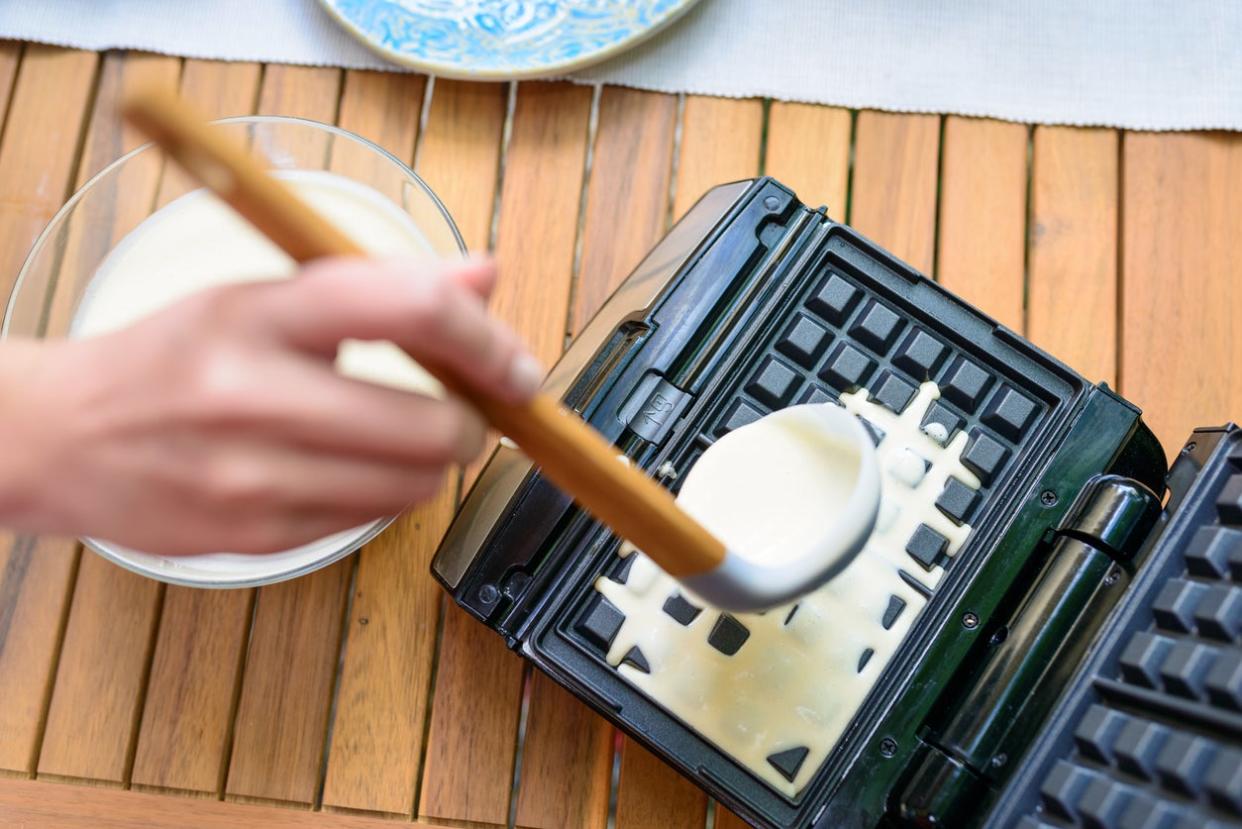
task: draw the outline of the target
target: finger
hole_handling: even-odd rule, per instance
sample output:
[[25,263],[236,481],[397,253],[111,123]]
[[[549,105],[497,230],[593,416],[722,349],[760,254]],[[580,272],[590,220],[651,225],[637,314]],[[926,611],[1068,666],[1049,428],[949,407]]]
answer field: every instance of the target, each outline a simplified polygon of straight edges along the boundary
[[369,518],[398,513],[410,504],[434,497],[446,479],[444,465],[411,465],[309,452],[291,447],[266,445],[255,442],[239,441],[219,450],[201,472],[198,501],[225,523],[266,515],[326,512]]
[[463,264],[467,266],[456,269],[451,273],[451,278],[485,301],[489,299],[495,286],[497,273],[494,261],[486,257],[471,257]]
[[265,370],[242,375],[237,384],[211,390],[191,413],[198,421],[225,431],[242,430],[252,438],[362,459],[381,459],[395,464],[418,465],[466,464],[478,455],[485,443],[486,425],[477,412],[455,398],[438,399],[336,375],[329,365],[295,356],[273,361]]
[[314,265],[293,280],[254,286],[256,295],[249,307],[253,320],[295,348],[323,355],[345,339],[390,340],[427,365],[447,367],[464,382],[488,395],[512,402],[522,402],[534,394],[542,380],[542,370],[509,329],[489,316],[480,297],[460,283],[454,274],[485,268],[477,263],[412,263],[396,261],[335,260]]

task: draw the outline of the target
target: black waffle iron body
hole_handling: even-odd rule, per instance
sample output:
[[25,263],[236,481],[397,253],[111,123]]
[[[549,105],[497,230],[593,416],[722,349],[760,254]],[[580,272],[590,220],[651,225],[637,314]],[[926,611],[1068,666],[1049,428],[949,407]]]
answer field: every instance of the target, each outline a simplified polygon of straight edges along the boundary
[[1091,383],[819,210],[809,209],[777,181],[758,178],[711,189],[648,255],[554,368],[546,386],[640,466],[671,487],[713,439],[774,409],[866,388],[876,402],[900,412],[923,380],[935,380],[942,394],[925,418],[970,437],[961,459],[983,484],[973,497],[945,507],[974,527],[899,648],[835,748],[794,798],[775,791],[626,682],[603,657],[619,622],[600,615],[595,579],[621,571],[617,539],[576,508],[511,447],[501,445],[479,478],[433,563],[433,572],[460,605],[533,663],[722,802],[757,825],[780,827],[967,826],[1200,826],[1237,820],[1242,810],[1242,446],[1231,428],[1197,431],[1167,476],[1164,452],[1131,405],[1104,386]]

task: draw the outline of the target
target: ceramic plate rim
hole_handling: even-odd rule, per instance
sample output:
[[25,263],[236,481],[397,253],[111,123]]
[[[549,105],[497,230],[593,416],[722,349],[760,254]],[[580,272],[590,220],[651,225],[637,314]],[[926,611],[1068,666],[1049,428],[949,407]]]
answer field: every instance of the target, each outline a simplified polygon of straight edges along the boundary
[[682,0],[659,23],[636,32],[597,51],[566,60],[523,69],[505,70],[469,70],[459,65],[421,58],[383,46],[374,40],[336,8],[335,0],[318,0],[320,6],[327,11],[334,21],[371,52],[390,62],[434,76],[448,79],[474,81],[503,81],[545,78],[579,70],[604,61],[638,45],[673,24],[698,4],[701,0]]

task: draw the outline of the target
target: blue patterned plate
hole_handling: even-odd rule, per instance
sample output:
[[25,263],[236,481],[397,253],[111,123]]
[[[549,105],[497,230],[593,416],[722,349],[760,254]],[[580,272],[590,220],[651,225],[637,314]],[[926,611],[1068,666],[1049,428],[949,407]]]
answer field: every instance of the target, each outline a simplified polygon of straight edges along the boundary
[[688,10],[698,0],[320,0],[330,13],[351,33],[385,58],[438,76],[480,80],[514,79],[563,73],[605,59],[646,38]]

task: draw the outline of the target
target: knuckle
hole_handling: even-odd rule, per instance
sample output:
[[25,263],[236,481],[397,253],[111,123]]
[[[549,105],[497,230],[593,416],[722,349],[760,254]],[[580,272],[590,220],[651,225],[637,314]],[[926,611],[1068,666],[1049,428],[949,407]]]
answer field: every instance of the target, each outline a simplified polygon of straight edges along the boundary
[[242,455],[214,459],[208,463],[204,477],[208,498],[218,506],[228,510],[243,508],[252,509],[258,506],[274,503],[277,499],[278,490],[270,473],[262,463]]
[[216,286],[202,291],[192,297],[187,301],[199,320],[212,324],[216,324],[234,321],[244,304],[248,286],[239,284]]
[[253,400],[249,362],[239,350],[225,346],[213,346],[205,349],[195,362],[191,379],[194,399],[193,404],[198,411],[212,421],[233,421],[244,415]]
[[447,281],[439,278],[425,277],[411,281],[415,283],[407,293],[408,313],[412,325],[422,331],[434,334],[442,330],[445,316],[452,306],[451,287]]

